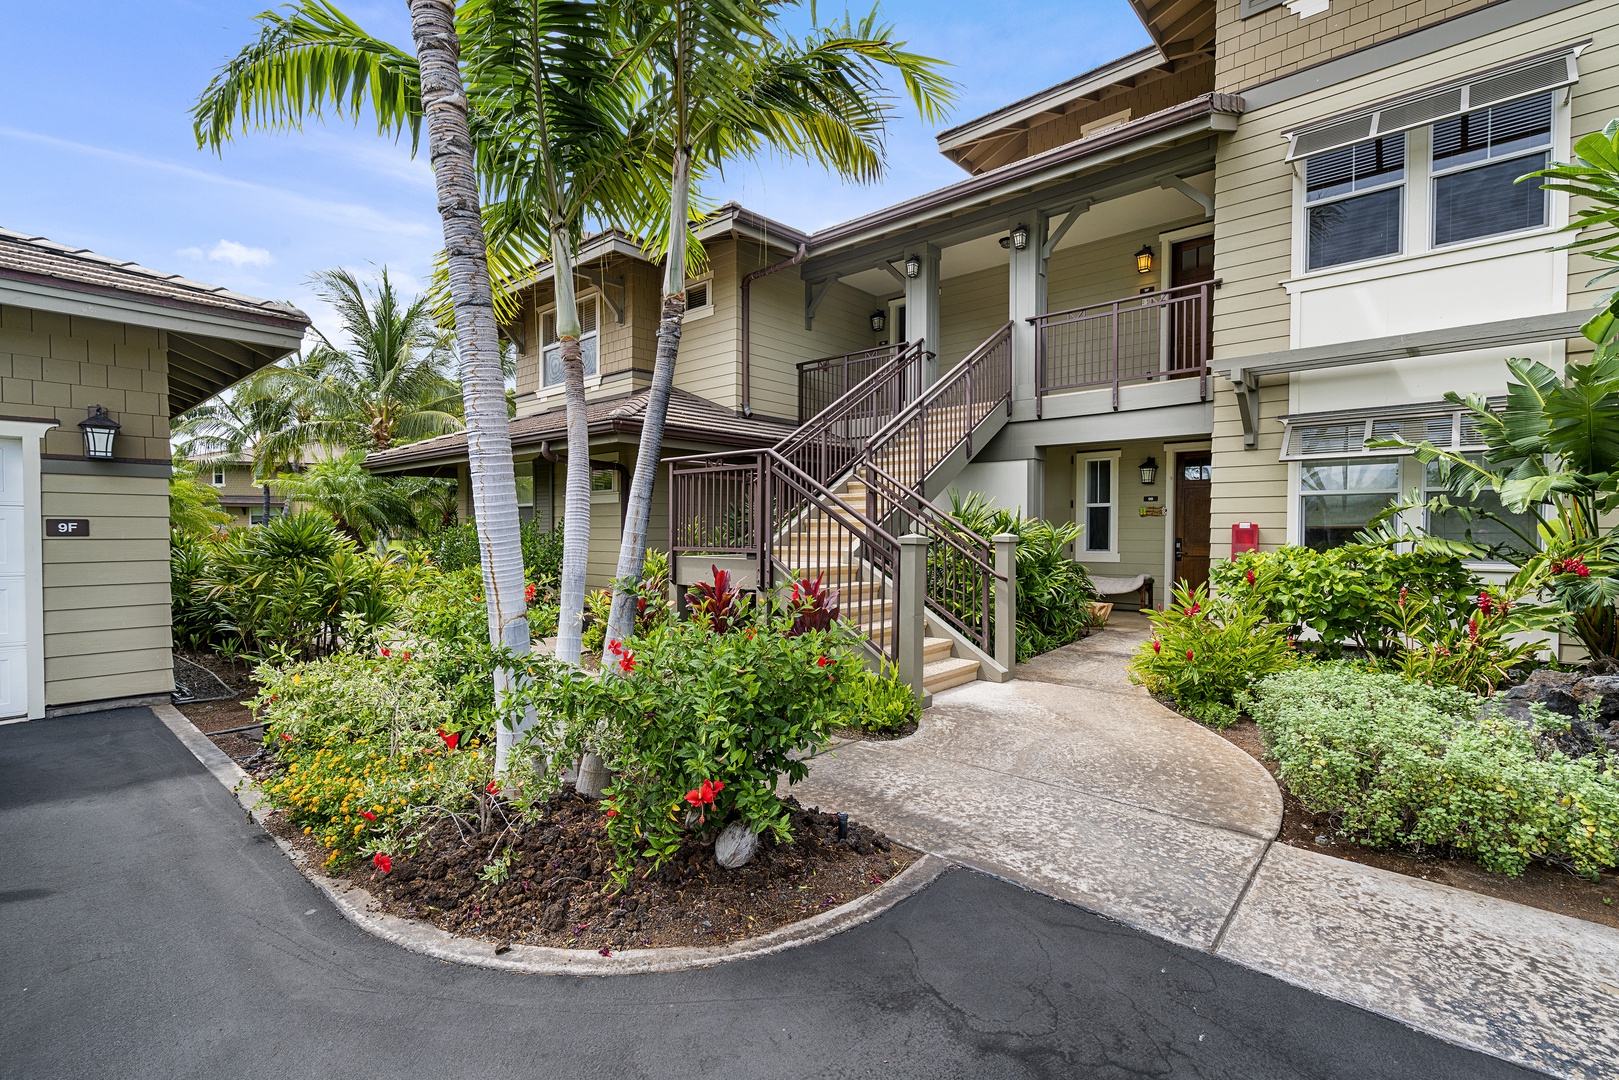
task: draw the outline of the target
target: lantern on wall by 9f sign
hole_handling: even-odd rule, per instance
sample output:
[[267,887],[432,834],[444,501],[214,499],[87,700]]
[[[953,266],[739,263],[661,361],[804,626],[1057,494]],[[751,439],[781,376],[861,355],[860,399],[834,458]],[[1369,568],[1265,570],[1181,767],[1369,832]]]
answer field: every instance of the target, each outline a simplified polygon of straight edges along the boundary
[[114,457],[113,448],[115,437],[121,425],[110,418],[105,408],[100,405],[93,405],[88,408],[87,418],[78,422],[84,437],[86,459],[95,460],[110,460]]
[[1153,270],[1154,252],[1150,245],[1144,245],[1135,255],[1136,268],[1139,274],[1148,274]]

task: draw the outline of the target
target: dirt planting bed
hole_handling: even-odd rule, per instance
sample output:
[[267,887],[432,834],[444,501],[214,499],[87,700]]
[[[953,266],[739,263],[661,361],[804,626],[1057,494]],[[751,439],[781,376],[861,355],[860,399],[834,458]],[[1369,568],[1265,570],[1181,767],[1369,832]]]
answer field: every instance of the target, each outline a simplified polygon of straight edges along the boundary
[[[868,894],[920,857],[866,826],[849,822],[846,840],[837,839],[838,817],[788,801],[794,838],[788,845],[765,839],[751,863],[732,871],[717,866],[712,846],[693,839],[668,865],[653,873],[639,867],[624,890],[615,893],[608,878],[614,862],[598,802],[569,793],[552,799],[543,818],[520,831],[463,838],[453,822],[440,822],[414,854],[394,855],[390,872],[381,873],[369,861],[335,873],[368,890],[383,911],[426,921],[457,935],[486,939],[498,947],[515,943],[610,951],[631,948],[719,945],[757,936]],[[322,863],[327,853],[277,812],[265,824]],[[506,872],[493,878],[486,868],[509,854]]]
[[[1332,815],[1310,813],[1277,776],[1284,803],[1283,820],[1278,842],[1389,871],[1619,928],[1619,875],[1607,874],[1596,884],[1560,868],[1538,864],[1530,866],[1518,879],[1484,869],[1472,860],[1440,854],[1365,847],[1349,839],[1338,837]],[[1265,757],[1262,733],[1253,721],[1246,719],[1217,733],[1252,756],[1276,776],[1276,764]]]

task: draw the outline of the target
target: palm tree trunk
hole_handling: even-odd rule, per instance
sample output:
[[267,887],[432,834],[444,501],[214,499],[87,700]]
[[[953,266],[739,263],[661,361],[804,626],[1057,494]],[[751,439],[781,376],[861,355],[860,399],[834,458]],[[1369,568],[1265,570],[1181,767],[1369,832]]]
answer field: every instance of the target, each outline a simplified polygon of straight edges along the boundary
[[563,371],[568,454],[567,461],[563,531],[563,551],[559,587],[559,619],[556,658],[577,667],[582,659],[582,628],[591,526],[591,486],[589,442],[579,324],[573,274],[571,235],[567,229],[557,228],[552,231],[551,246],[556,304],[556,321]]
[[[455,32],[453,5],[445,0],[407,0],[420,69],[422,101],[444,235],[450,294],[454,312],[465,409],[472,502],[477,531],[491,642],[520,655],[529,651],[519,521],[510,433],[472,144],[468,124],[466,95],[458,65],[460,46]],[[516,732],[501,724],[497,729],[496,770],[504,770]],[[514,673],[503,668],[495,673],[497,701],[510,691]]]
[[685,277],[685,252],[688,233],[690,153],[683,146],[676,151],[672,180],[669,249],[666,261],[661,319],[658,327],[654,369],[628,501],[625,526],[615,576],[615,591],[606,633],[608,641],[626,641],[634,634],[637,606],[628,584],[638,581],[647,551],[653,497],[686,304]]

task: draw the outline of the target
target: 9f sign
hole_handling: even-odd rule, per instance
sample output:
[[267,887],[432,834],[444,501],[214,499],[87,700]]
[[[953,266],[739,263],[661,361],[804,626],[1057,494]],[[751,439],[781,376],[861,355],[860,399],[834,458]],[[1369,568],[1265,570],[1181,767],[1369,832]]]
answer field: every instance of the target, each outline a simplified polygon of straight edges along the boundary
[[45,523],[45,538],[84,538],[90,536],[90,519],[46,518]]

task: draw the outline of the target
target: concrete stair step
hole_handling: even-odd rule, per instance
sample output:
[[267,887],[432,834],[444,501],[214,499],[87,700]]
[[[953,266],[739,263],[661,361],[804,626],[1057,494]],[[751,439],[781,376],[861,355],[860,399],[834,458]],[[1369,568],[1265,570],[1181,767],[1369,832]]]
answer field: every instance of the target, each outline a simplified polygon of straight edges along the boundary
[[931,663],[952,657],[953,643],[951,639],[934,637],[924,637],[924,663]]
[[935,693],[976,680],[980,669],[980,662],[974,659],[950,657],[925,664],[923,670],[924,688],[931,693]]

